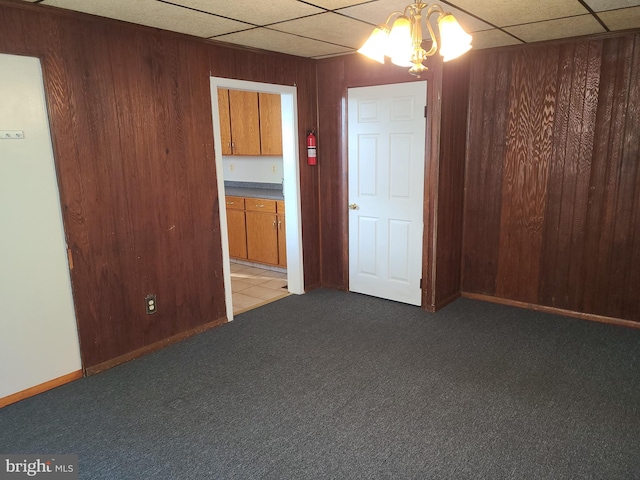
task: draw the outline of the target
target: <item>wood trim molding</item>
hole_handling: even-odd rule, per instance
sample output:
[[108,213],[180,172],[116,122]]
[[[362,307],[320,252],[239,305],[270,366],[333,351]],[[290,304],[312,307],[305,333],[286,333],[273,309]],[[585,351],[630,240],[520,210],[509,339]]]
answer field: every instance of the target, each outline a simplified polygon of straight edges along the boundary
[[461,297],[461,293],[457,292],[445,298],[436,303],[434,310],[434,312],[439,310]]
[[488,295],[464,292],[460,293],[463,298],[467,298],[495,303],[548,313],[566,316],[596,322],[640,329],[640,322],[593,314],[562,309],[558,308],[506,299]]
[[82,369],[74,372],[58,377],[54,379],[35,386],[2,398],[0,398],[0,409],[8,405],[39,394],[83,377]]
[[86,372],[87,376],[96,374],[139,357],[144,355],[161,349],[165,347],[183,340],[197,334],[202,333],[208,330],[228,322],[226,318],[220,318],[214,321],[187,331],[162,340],[152,344],[138,349],[128,353],[90,367],[86,368]]

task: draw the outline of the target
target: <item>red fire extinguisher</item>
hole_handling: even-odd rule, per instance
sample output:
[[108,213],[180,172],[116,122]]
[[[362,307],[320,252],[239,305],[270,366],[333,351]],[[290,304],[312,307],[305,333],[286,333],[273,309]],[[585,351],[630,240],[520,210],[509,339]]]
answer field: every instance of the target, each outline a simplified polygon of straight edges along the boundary
[[307,140],[308,165],[317,165],[317,150],[316,137],[313,129],[308,131]]

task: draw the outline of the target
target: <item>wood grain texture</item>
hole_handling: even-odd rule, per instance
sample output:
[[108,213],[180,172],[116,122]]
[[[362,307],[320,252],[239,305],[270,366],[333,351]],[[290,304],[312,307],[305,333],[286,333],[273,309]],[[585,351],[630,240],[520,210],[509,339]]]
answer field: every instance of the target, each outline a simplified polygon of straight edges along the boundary
[[[303,253],[304,275],[304,284],[307,291],[321,286],[321,274],[320,219],[320,191],[318,166],[307,166],[306,134],[309,129],[318,127],[317,90],[316,64],[300,59],[295,66],[295,79],[297,91],[298,111],[298,129],[300,169]],[[274,78],[278,78],[286,70],[279,70]]]
[[461,268],[464,192],[464,182],[470,66],[469,57],[464,57],[452,62],[445,63],[443,67],[440,140],[440,156],[439,167],[436,251],[436,269],[433,307],[436,309],[460,295],[461,281]]
[[229,90],[229,103],[230,109],[231,131],[232,151],[234,155],[240,155],[259,156],[261,152],[260,145],[260,119],[258,101],[258,93],[236,90]]
[[229,94],[229,90],[224,88],[217,88],[218,98],[218,106],[220,129],[220,133],[221,149],[222,155],[231,155],[232,153],[231,119],[230,115]]
[[511,52],[500,55],[492,53],[485,56],[482,62],[476,59],[472,61],[470,84],[469,125],[467,144],[467,161],[465,179],[465,202],[463,240],[462,291],[477,291],[491,295],[495,294],[498,266],[502,191],[504,160],[506,154],[508,110],[508,91],[511,80]]
[[[639,152],[640,72],[639,34],[622,33],[617,35],[549,43],[538,46],[477,53],[473,57],[468,142],[463,253],[463,292],[590,315],[640,322],[640,303],[638,299],[640,250],[639,222],[640,192]],[[507,137],[507,148],[502,155],[482,146],[489,138]],[[501,196],[498,202],[494,197],[495,186],[500,186]],[[493,87],[507,82],[508,93]],[[488,95],[495,96],[489,103],[482,100]],[[505,115],[509,120],[505,125],[500,121]],[[498,119],[487,124],[483,118]],[[496,68],[497,62],[503,62],[503,68]]]
[[259,97],[260,138],[261,144],[261,155],[273,155],[282,156],[282,126],[281,103],[280,95],[260,92]]
[[546,203],[548,174],[552,151],[551,128],[555,112],[557,51],[549,50],[544,54],[525,49],[513,57],[507,131],[507,141],[503,171],[500,234],[500,253],[498,264],[496,295],[529,302],[537,298],[539,271],[539,260],[542,243],[543,220]]
[[[209,76],[217,76],[288,85],[299,84],[298,111],[300,119],[316,118],[314,62],[284,55],[262,53],[223,46],[182,35],[28,3],[0,0],[0,52],[41,57],[66,237],[74,259],[72,283],[84,369],[110,366],[128,356],[206,325],[217,324],[226,316],[224,295],[218,197],[215,166]],[[318,250],[317,176],[301,174],[303,236],[306,284],[319,285]],[[144,314],[144,295],[157,294],[158,312],[151,316]],[[299,124],[299,156],[303,160],[305,127]]]

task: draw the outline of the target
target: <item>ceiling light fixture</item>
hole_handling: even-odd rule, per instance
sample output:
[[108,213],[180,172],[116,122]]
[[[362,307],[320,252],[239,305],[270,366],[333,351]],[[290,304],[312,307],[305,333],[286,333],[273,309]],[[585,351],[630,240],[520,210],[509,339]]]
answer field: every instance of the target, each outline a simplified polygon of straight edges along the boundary
[[[422,63],[426,58],[436,53],[438,46],[433,29],[428,19],[434,14],[438,14],[437,22],[440,32],[440,39],[441,43],[440,52],[445,62],[458,57],[472,48],[471,44],[472,38],[460,25],[451,13],[445,12],[441,6],[436,4],[430,6],[426,3],[416,2],[405,7],[404,12],[392,12],[383,25],[378,25],[373,31],[368,39],[358,52],[380,63],[384,64],[384,57],[388,56],[395,65],[406,67],[411,67],[408,72],[419,77],[428,68]],[[421,24],[422,12],[427,8],[426,23],[432,44],[428,52],[422,48],[422,28]],[[391,20],[395,17],[394,23],[389,26]]]

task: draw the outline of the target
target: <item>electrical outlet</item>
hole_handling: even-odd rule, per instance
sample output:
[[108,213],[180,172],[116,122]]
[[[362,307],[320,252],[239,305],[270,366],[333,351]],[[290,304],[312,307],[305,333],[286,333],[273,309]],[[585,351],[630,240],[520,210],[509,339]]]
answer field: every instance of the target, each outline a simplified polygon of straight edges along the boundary
[[145,298],[146,310],[146,314],[151,315],[149,314],[153,314],[157,312],[157,308],[156,295],[152,294],[148,294]]
[[23,139],[24,137],[24,132],[20,130],[0,130],[0,139]]
[[230,171],[234,171],[234,164],[232,163],[230,164],[229,165],[229,169]]
[[277,171],[277,165],[273,164],[272,167],[272,173],[276,173]]

